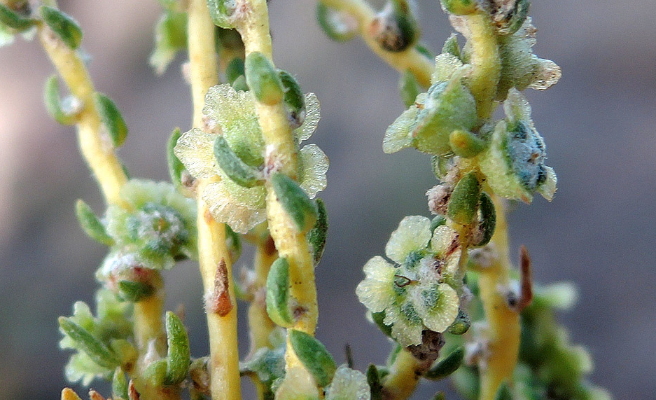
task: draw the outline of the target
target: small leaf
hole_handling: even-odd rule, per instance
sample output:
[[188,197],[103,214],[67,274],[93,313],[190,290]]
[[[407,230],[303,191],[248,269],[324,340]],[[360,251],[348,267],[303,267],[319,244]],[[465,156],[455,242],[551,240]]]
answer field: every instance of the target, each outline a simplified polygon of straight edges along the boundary
[[149,284],[143,282],[139,282],[124,280],[120,280],[118,283],[119,293],[120,297],[127,301],[132,302],[138,302],[143,300],[151,296],[155,291],[155,287]]
[[164,73],[169,65],[174,59],[178,51],[184,50],[187,46],[187,17],[186,13],[169,10],[162,14],[155,27],[155,44],[154,49],[149,58],[149,63],[155,70],[156,74],[160,75]]
[[240,58],[237,57],[230,61],[226,68],[225,75],[226,73],[226,79],[231,85],[241,76],[245,75],[244,61]]
[[512,393],[507,383],[503,382],[499,387],[495,395],[494,400],[512,400],[513,398]]
[[415,44],[420,35],[420,30],[416,19],[412,12],[412,8],[407,0],[393,0],[388,2],[386,7],[379,13],[376,16],[368,28],[368,32],[379,45],[383,49],[390,52],[400,52],[409,48]]
[[449,200],[447,214],[450,219],[455,222],[462,225],[467,225],[471,223],[476,215],[481,191],[481,186],[475,173],[471,172],[460,179],[456,185]]
[[220,27],[225,29],[229,29],[233,28],[233,22],[232,16],[235,10],[236,5],[234,0],[207,0],[207,3],[209,10],[211,18],[214,24]]
[[371,400],[382,400],[382,391],[383,387],[381,383],[380,375],[377,368],[374,364],[370,364],[366,372],[367,381],[370,388],[371,394]]
[[417,96],[421,91],[421,88],[416,78],[413,73],[407,70],[400,76],[399,89],[402,100],[406,108],[414,104]]
[[296,227],[299,232],[306,232],[313,227],[317,219],[317,209],[315,205],[295,180],[281,173],[274,173],[271,178],[271,182],[275,193],[283,208],[295,223]]
[[393,326],[384,324],[385,314],[384,310],[380,312],[372,313],[371,312],[371,317],[373,321],[386,336],[391,337],[392,337],[392,327]]
[[323,254],[326,242],[328,227],[327,211],[323,200],[316,198],[317,212],[317,220],[313,228],[308,233],[308,240],[312,248],[314,266],[317,266]]
[[258,171],[244,163],[233,151],[230,147],[226,139],[222,136],[218,135],[215,140],[214,145],[214,155],[219,166],[230,179],[239,185],[246,188],[251,188],[262,184],[264,181],[258,177]]
[[91,209],[83,200],[79,199],[76,203],[76,214],[79,224],[87,235],[98,242],[110,246],[114,245],[114,240],[106,231],[105,227]]
[[327,6],[322,2],[318,2],[316,10],[316,18],[324,32],[329,38],[338,42],[345,42],[355,37],[359,33],[358,20],[354,17],[342,11],[336,10]]
[[115,399],[122,399],[127,400],[128,396],[128,383],[124,373],[122,369],[119,366],[115,371],[113,376],[112,385],[112,397]]
[[145,369],[143,373],[143,379],[151,385],[157,387],[164,385],[167,377],[167,362],[164,358],[156,361],[151,362]]
[[431,380],[440,380],[446,378],[457,370],[460,366],[464,358],[465,352],[464,347],[460,346],[454,350],[427,371],[424,377]]
[[46,6],[40,6],[40,13],[44,21],[61,39],[67,46],[73,50],[78,48],[82,40],[82,31],[78,23],[70,16],[58,9]]
[[240,257],[242,251],[242,247],[240,235],[232,230],[228,224],[225,224],[226,234],[226,244],[230,253],[230,256],[233,266]]
[[128,131],[126,123],[116,105],[110,98],[100,93],[96,93],[94,99],[103,123],[107,128],[113,143],[114,147],[120,147],[124,142],[127,137]]
[[245,64],[245,75],[248,86],[255,96],[258,101],[267,105],[274,105],[279,103],[283,100],[284,90],[281,80],[277,71],[265,55],[260,52],[252,52],[246,57]]
[[21,15],[5,5],[0,2],[0,24],[3,24],[8,27],[14,29],[18,31],[22,31],[26,30],[35,25],[36,21],[34,19]]
[[81,351],[85,353],[98,365],[106,368],[113,369],[119,365],[120,361],[111,351],[111,350],[85,329],[68,318],[64,317],[59,317],[59,324],[62,332],[72,339]]
[[471,321],[469,315],[461,309],[460,309],[456,318],[449,328],[448,327],[448,332],[454,335],[461,335],[467,332],[471,325]]
[[247,84],[245,76],[241,75],[243,76],[239,76],[233,83],[232,86],[235,91],[241,91],[245,92],[249,91],[249,88]]
[[479,205],[479,216],[480,220],[479,222],[480,240],[471,244],[475,246],[483,246],[489,243],[495,231],[496,225],[496,210],[493,201],[487,193],[481,193]]
[[278,258],[271,266],[267,277],[266,286],[266,304],[267,312],[272,321],[281,326],[286,327],[290,327],[294,322],[289,309],[289,289],[290,285],[289,270],[289,265],[286,258]]
[[312,375],[319,386],[324,387],[328,385],[332,379],[337,367],[332,357],[323,344],[312,336],[304,332],[296,330],[289,330],[289,339],[293,349],[301,362]]
[[477,9],[477,0],[441,0],[443,7],[450,13],[456,15],[466,15],[474,13]]
[[188,336],[185,328],[181,320],[173,312],[166,312],[166,327],[168,348],[167,363],[166,384],[172,385],[180,383],[186,378],[190,363],[190,352]]
[[447,40],[445,42],[442,49],[442,53],[447,53],[452,55],[456,57],[462,61],[462,59],[459,45],[458,44],[457,37],[455,34],[451,34]]
[[44,93],[44,100],[48,113],[59,123],[65,125],[72,125],[76,123],[77,119],[75,110],[65,110],[66,107],[61,102],[59,94],[59,82],[57,76],[53,74],[46,82]]
[[302,125],[305,119],[306,110],[305,97],[297,81],[292,75],[285,71],[279,69],[279,76],[282,83],[284,92],[283,101],[292,129],[296,129]]
[[450,145],[455,154],[464,158],[472,158],[484,150],[487,144],[486,141],[474,134],[468,131],[458,129],[450,133],[449,140]]
[[174,152],[175,147],[179,138],[180,138],[181,134],[180,128],[176,128],[172,133],[168,141],[167,146],[167,156],[168,166],[170,177],[173,184],[177,187],[183,186],[182,181],[182,174],[185,169],[184,165],[177,157]]

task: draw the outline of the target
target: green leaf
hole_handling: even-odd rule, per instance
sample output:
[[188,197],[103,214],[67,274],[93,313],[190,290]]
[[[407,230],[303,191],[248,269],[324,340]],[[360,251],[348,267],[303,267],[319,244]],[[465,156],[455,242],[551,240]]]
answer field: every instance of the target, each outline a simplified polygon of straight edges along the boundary
[[399,89],[402,100],[406,108],[414,104],[417,96],[421,92],[421,88],[416,78],[413,73],[407,70],[400,76]]
[[292,129],[296,129],[302,125],[305,119],[306,109],[305,96],[295,78],[287,72],[283,70],[279,70],[279,76],[282,83],[284,92],[283,101]]
[[151,296],[155,291],[155,287],[149,284],[143,282],[139,282],[124,280],[120,280],[118,283],[119,293],[120,297],[127,301],[132,302],[138,302],[143,300]]
[[499,387],[495,395],[494,400],[512,400],[513,398],[512,393],[507,383],[503,382]]
[[190,363],[190,353],[189,342],[186,330],[181,320],[173,312],[166,312],[166,327],[168,348],[167,363],[166,384],[172,385],[180,383],[186,378]]
[[211,18],[214,24],[222,28],[226,29],[230,29],[234,27],[232,16],[235,10],[236,5],[234,0],[207,0],[207,3],[209,10]]
[[370,388],[371,394],[371,400],[381,400],[383,399],[382,395],[382,391],[383,387],[381,383],[380,375],[377,368],[374,364],[370,364],[366,371],[367,382]]
[[323,344],[312,336],[304,332],[296,330],[289,330],[289,339],[293,349],[301,362],[312,375],[319,386],[324,387],[330,384],[337,367],[332,357]]
[[320,261],[324,251],[326,242],[328,227],[327,211],[324,202],[319,198],[316,199],[317,211],[317,220],[313,228],[308,233],[308,240],[312,248],[314,264],[316,266]]
[[465,130],[457,129],[450,133],[449,142],[452,149],[455,154],[464,158],[472,158],[484,150],[487,144],[485,140],[470,132]]
[[284,94],[284,90],[280,76],[272,64],[262,52],[252,52],[246,57],[245,64],[245,75],[248,86],[259,102],[269,105],[274,105],[279,103],[283,100]]
[[358,24],[357,19],[342,12],[329,7],[322,2],[318,2],[316,10],[316,18],[324,32],[332,40],[339,42],[343,42],[353,39],[358,33]]
[[258,175],[258,171],[243,162],[233,151],[230,147],[226,139],[221,135],[217,135],[214,144],[214,155],[219,166],[230,179],[239,185],[246,188],[251,188],[263,184],[264,181]]
[[424,378],[432,380],[440,380],[445,378],[452,374],[460,367],[465,355],[465,350],[463,346],[459,346],[436,364],[425,373]]
[[48,113],[59,123],[65,125],[72,125],[76,123],[77,119],[75,110],[65,110],[66,107],[62,104],[59,94],[59,82],[56,75],[52,75],[46,82],[44,93],[44,100]]
[[460,309],[456,318],[449,328],[448,327],[448,332],[454,335],[461,335],[467,332],[471,325],[471,320],[468,314],[461,309]]
[[151,385],[155,387],[159,387],[164,385],[167,377],[167,361],[164,359],[159,359],[161,360],[154,361],[147,365],[147,366],[143,372],[143,379]]
[[283,208],[295,223],[296,227],[299,232],[306,232],[313,227],[317,219],[317,209],[315,205],[295,180],[281,173],[274,173],[271,178],[271,182],[275,193]]
[[477,9],[477,0],[441,0],[443,7],[450,13],[456,15],[466,15],[474,13]]
[[40,13],[44,21],[61,39],[67,46],[73,50],[78,48],[82,40],[82,31],[78,23],[70,16],[58,9],[46,6],[40,6]]
[[225,72],[227,81],[232,85],[239,77],[244,75],[245,73],[244,61],[240,58],[233,58],[227,66]]
[[230,253],[231,260],[233,265],[238,260],[240,256],[242,251],[242,247],[240,235],[232,230],[228,224],[225,224],[226,234],[226,244]]
[[461,52],[458,43],[457,39],[457,35],[452,33],[449,37],[445,42],[442,49],[442,53],[447,53],[452,55],[456,57],[462,61]]
[[232,86],[235,91],[241,91],[245,92],[249,91],[249,88],[247,84],[245,76],[241,75],[243,76],[239,76],[233,83]]
[[0,24],[3,24],[8,27],[16,30],[20,32],[26,30],[35,25],[36,20],[22,15],[16,12],[0,2]]
[[128,396],[128,384],[127,380],[123,371],[120,367],[117,367],[114,373],[112,381],[112,397],[115,399],[120,399],[127,400]]
[[420,30],[416,19],[412,12],[412,8],[407,0],[393,0],[388,2],[387,6],[379,13],[368,28],[370,33],[382,49],[391,52],[400,52],[409,48],[415,44],[420,35]]
[[91,209],[83,200],[79,199],[76,203],[76,214],[79,224],[87,235],[98,242],[110,246],[114,245],[114,240],[106,231],[105,227]]
[[59,317],[59,324],[62,332],[72,339],[80,349],[90,357],[98,365],[106,368],[113,369],[120,365],[120,361],[112,351],[104,344],[85,329],[68,318],[64,317]]
[[126,123],[116,105],[110,98],[100,93],[96,93],[94,97],[95,103],[103,123],[107,128],[113,143],[114,147],[120,147],[124,142],[127,137],[128,131]]
[[155,27],[155,47],[149,59],[149,63],[155,70],[158,75],[163,74],[168,66],[174,59],[178,51],[186,49],[187,45],[187,14],[183,12],[166,11],[160,18]]
[[481,191],[481,186],[475,173],[471,172],[460,179],[456,185],[449,200],[447,212],[447,216],[453,221],[462,225],[467,225],[471,223],[476,215]]
[[291,327],[294,321],[289,309],[289,292],[290,288],[289,265],[286,258],[280,257],[271,266],[267,277],[266,286],[266,304],[267,312],[272,321],[281,326],[286,327]]
[[487,193],[481,193],[479,205],[479,217],[480,219],[478,228],[481,234],[480,239],[475,243],[471,244],[475,246],[483,246],[489,243],[494,233],[496,226],[496,210],[493,201]]
[[386,336],[391,337],[392,337],[392,327],[393,326],[384,324],[385,314],[384,310],[383,311],[375,313],[371,313],[371,316],[373,321]]
[[168,167],[171,180],[173,184],[177,187],[183,186],[182,181],[182,174],[185,169],[184,165],[177,157],[174,152],[175,147],[179,138],[180,138],[181,134],[180,128],[176,128],[172,133],[168,141],[167,146],[167,155]]

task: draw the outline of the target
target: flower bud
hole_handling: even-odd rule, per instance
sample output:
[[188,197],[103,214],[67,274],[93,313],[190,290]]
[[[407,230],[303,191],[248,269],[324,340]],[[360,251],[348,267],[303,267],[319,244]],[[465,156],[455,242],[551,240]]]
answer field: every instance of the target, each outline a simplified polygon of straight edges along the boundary
[[407,0],[390,0],[385,7],[376,17],[371,23],[369,27],[369,33],[380,46],[385,50],[392,52],[400,52],[405,50],[414,45],[419,37],[419,27]]

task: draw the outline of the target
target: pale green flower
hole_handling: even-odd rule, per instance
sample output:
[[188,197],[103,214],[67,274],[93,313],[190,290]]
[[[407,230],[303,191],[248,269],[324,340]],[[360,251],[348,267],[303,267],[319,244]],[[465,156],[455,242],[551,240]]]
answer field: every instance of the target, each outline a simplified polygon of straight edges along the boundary
[[[208,133],[200,129],[192,129],[181,136],[175,148],[175,154],[195,178],[206,179],[221,177],[220,182],[210,183],[200,195],[209,206],[212,214],[217,221],[227,223],[236,232],[245,233],[266,219],[265,204],[266,189],[262,186],[244,187],[231,180],[219,167],[214,154],[214,143],[217,133]],[[236,91],[229,85],[219,85],[210,89],[206,98],[206,104],[203,111],[207,119],[207,125],[224,137],[232,150],[244,163],[263,174],[266,149],[255,110],[255,102],[250,92]],[[299,150],[299,183],[310,198],[314,198],[318,192],[326,188],[326,174],[328,167],[328,158],[318,146],[310,143]],[[310,93],[306,95],[306,115],[303,124],[293,131],[297,144],[309,138],[316,128],[319,120],[319,104],[315,95]]]
[[386,248],[386,255],[397,264],[393,265],[380,256],[370,259],[364,267],[366,278],[357,286],[356,293],[360,301],[373,313],[385,312],[383,324],[391,326],[391,336],[404,346],[421,344],[423,329],[442,333],[453,323],[458,314],[459,304],[459,297],[456,290],[459,285],[456,278],[460,250],[453,246],[457,241],[457,236],[453,230],[443,225],[438,226],[431,233],[431,222],[428,218],[420,216],[411,216],[403,219],[388,241]]
[[336,371],[333,379],[331,383],[326,389],[327,393],[326,400],[371,400],[371,390],[367,381],[367,377],[362,372],[348,368],[346,365],[341,365]]

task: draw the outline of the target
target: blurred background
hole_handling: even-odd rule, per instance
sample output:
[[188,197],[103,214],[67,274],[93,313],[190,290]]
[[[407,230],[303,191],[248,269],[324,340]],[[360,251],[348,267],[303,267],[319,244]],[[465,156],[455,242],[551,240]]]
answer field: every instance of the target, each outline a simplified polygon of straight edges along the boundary
[[[555,1],[533,0],[531,15],[538,30],[536,54],[559,63],[564,74],[559,84],[545,92],[527,91],[536,125],[548,144],[549,164],[558,174],[559,190],[552,204],[539,198],[530,206],[521,205],[510,215],[514,252],[525,243],[534,259],[534,275],[539,282],[574,281],[580,288],[579,306],[559,318],[571,329],[573,341],[588,346],[597,364],[592,381],[611,390],[617,399],[656,398],[656,350],[656,213],[653,208],[656,195],[656,23],[656,2],[649,0],[618,1],[604,0]],[[69,315],[76,299],[92,303],[97,284],[92,276],[104,255],[104,248],[87,238],[77,226],[73,202],[80,197],[102,213],[102,199],[77,150],[73,128],[58,126],[47,114],[41,98],[44,81],[54,70],[37,44],[19,40],[10,47],[0,49],[0,389],[0,399],[55,399],[64,385],[63,368],[69,354],[58,351],[57,315]],[[330,156],[329,186],[322,195],[329,209],[330,229],[326,253],[317,271],[320,314],[318,336],[341,363],[345,343],[351,343],[357,368],[365,368],[369,362],[383,363],[390,346],[387,341],[364,317],[365,308],[359,304],[353,290],[362,278],[361,266],[372,256],[382,254],[388,237],[405,215],[428,215],[424,192],[436,183],[431,173],[429,156],[410,150],[384,156],[381,146],[385,129],[403,110],[397,91],[398,74],[375,57],[359,40],[337,45],[322,34],[314,19],[314,1],[271,0],[270,7],[276,66],[294,73],[305,92],[315,92],[322,104],[322,121],[310,142],[316,143]],[[132,131],[120,153],[133,176],[168,181],[164,144],[174,127],[190,127],[190,94],[180,75],[181,56],[162,77],[155,77],[147,62],[153,43],[152,30],[160,11],[157,1],[61,1],[59,7],[79,20],[85,32],[83,47],[93,58],[89,67],[97,88],[116,101]],[[194,356],[208,353],[198,268],[189,262],[166,274],[169,310],[185,303]],[[424,43],[438,52],[451,29],[436,0],[420,0],[419,4]],[[415,399],[429,398],[440,386],[424,384]],[[237,262],[237,268],[249,265],[248,253]]]

